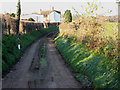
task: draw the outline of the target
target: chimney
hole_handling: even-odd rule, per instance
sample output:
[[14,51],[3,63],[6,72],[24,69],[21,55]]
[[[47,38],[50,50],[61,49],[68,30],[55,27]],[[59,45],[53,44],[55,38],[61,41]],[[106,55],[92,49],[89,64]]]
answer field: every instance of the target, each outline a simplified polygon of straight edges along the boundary
[[54,11],[54,7],[52,7],[52,11]]

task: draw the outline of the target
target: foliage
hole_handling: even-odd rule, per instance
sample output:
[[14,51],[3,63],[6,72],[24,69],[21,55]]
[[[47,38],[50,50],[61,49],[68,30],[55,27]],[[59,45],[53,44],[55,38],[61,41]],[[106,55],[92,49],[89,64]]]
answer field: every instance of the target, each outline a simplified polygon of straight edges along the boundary
[[[97,52],[98,53],[99,53],[106,57],[110,58],[113,57],[111,58],[116,58],[119,54],[117,48],[118,50],[118,24],[116,23],[103,22],[103,21],[94,17],[94,15],[96,15],[98,14],[93,12],[96,12],[98,10],[98,6],[94,3],[96,2],[87,2],[87,7],[83,7],[84,13],[82,13],[80,19],[78,23],[76,22],[75,22],[68,24],[63,23],[61,24],[59,30],[60,28],[60,34],[68,35],[68,36],[72,37],[76,37],[77,39],[82,41],[82,43],[86,44],[88,47],[90,49]],[[104,51],[103,51],[106,46],[107,48],[107,44],[110,48],[108,50]],[[79,13],[73,8],[75,11],[78,16],[79,14]],[[78,31],[75,31],[76,30]]]
[[75,77],[84,85],[82,86],[91,87],[92,85],[92,84],[87,76],[80,73],[76,74],[75,73]]
[[[4,72],[8,70],[16,61],[17,63],[17,61],[20,57],[22,54],[22,53],[25,49],[29,45],[35,40],[40,37],[41,37],[46,34],[52,31],[58,30],[58,28],[56,27],[50,27],[52,28],[45,29],[38,31],[31,32],[30,34],[26,34],[18,36],[17,36],[13,35],[14,36],[8,35],[4,35],[2,39],[2,72]],[[18,42],[22,43],[21,44],[21,50],[18,49]],[[18,38],[19,36],[20,40],[18,40]]]
[[8,13],[4,14],[7,15],[11,15]]
[[9,15],[12,17],[15,17],[15,13],[13,13]]
[[29,18],[28,21],[36,21],[32,18]]
[[120,5],[120,0],[116,0],[116,2],[118,5],[119,7]]
[[111,58],[105,57],[100,54],[95,52],[95,51],[90,50],[87,46],[87,45],[81,42],[77,42],[76,39],[71,39],[71,37],[65,36],[58,36],[55,40],[56,45],[58,49],[63,56],[67,63],[71,64],[70,65],[77,74],[76,73],[76,78],[79,80],[81,80],[81,76],[78,75],[81,74],[86,75],[88,76],[90,80],[93,84],[95,88],[117,88],[119,87],[119,83],[118,78],[119,80],[118,73],[119,73],[118,70],[116,59],[117,60],[119,59],[115,58]]
[[17,11],[17,21],[18,19],[17,26],[17,34],[19,34],[19,25],[20,21],[21,9],[20,0],[18,0]]
[[20,0],[18,0],[17,11],[17,19],[20,20],[21,10]]
[[[59,35],[64,35],[57,38],[56,39],[56,44],[58,49],[64,57],[65,59],[71,66],[74,70],[75,72],[80,73],[87,74],[90,79],[96,88],[116,88],[119,86],[120,86],[118,75],[120,74],[118,70],[120,62],[119,63],[120,58],[119,60],[120,51],[117,49],[119,48],[118,43],[119,38],[118,35],[118,24],[116,23],[105,22],[100,19],[95,17],[96,15],[97,17],[97,13],[95,13],[98,9],[98,5],[95,4],[95,2],[87,2],[87,3],[86,7],[81,7],[83,8],[80,19],[79,18],[78,22],[67,23],[67,24],[62,22],[59,27],[60,33]],[[81,15],[73,8],[75,11],[77,16]],[[76,29],[77,27],[77,31]]]
[[72,15],[70,10],[66,10],[64,14],[65,20],[65,22],[72,22]]

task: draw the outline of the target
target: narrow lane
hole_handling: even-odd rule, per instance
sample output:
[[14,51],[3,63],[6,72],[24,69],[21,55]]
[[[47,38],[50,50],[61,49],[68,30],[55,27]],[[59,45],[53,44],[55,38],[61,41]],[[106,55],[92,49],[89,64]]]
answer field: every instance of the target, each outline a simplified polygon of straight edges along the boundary
[[[55,34],[51,34],[46,37],[42,38],[35,42],[27,49],[26,50],[20,60],[19,63],[16,64],[13,69],[13,72],[8,73],[6,77],[4,78],[3,83],[3,88],[81,88],[82,86],[72,75],[72,74],[69,69],[65,64],[65,63],[63,59],[55,47],[54,41],[53,38]],[[39,65],[40,60],[41,60],[39,56],[39,49],[43,43],[43,40],[46,40],[45,47],[46,45],[46,58],[44,59],[46,63],[46,66],[44,68]]]
[[[47,58],[49,65],[49,73],[47,74],[46,83],[48,83],[48,87],[53,88],[80,88],[82,87],[80,83],[77,81],[76,80],[72,75],[72,74],[69,69],[65,64],[64,60],[63,59],[57,50],[55,46],[53,38],[49,37],[48,39],[47,48]],[[49,78],[53,78],[52,79],[50,82],[49,79]],[[49,82],[47,82],[48,80]]]
[[13,68],[10,73],[8,73],[2,82],[2,87],[5,88],[28,88],[28,84],[27,83],[29,79],[30,75],[29,73],[29,69],[36,53],[38,52],[40,41],[41,43],[41,39],[40,39],[34,43],[28,48],[27,49],[24,53],[20,60]]

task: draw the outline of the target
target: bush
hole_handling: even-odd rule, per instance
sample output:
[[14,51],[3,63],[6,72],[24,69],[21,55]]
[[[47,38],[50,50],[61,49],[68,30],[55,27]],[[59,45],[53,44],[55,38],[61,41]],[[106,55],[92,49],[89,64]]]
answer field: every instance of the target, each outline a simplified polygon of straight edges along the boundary
[[12,17],[15,17],[15,13],[13,13],[9,15]]
[[28,21],[36,21],[32,18],[29,18]]
[[71,10],[66,10],[64,14],[65,20],[65,22],[72,22],[72,15],[70,11]]

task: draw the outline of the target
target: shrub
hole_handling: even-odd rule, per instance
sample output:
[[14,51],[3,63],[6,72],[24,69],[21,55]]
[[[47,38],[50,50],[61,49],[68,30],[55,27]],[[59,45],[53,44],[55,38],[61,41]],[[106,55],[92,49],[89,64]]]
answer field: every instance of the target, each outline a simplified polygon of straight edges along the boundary
[[32,18],[29,18],[28,21],[36,21]]
[[72,22],[72,15],[70,10],[66,10],[64,14],[65,20],[65,22]]
[[15,13],[13,13],[9,15],[12,17],[15,17]]

